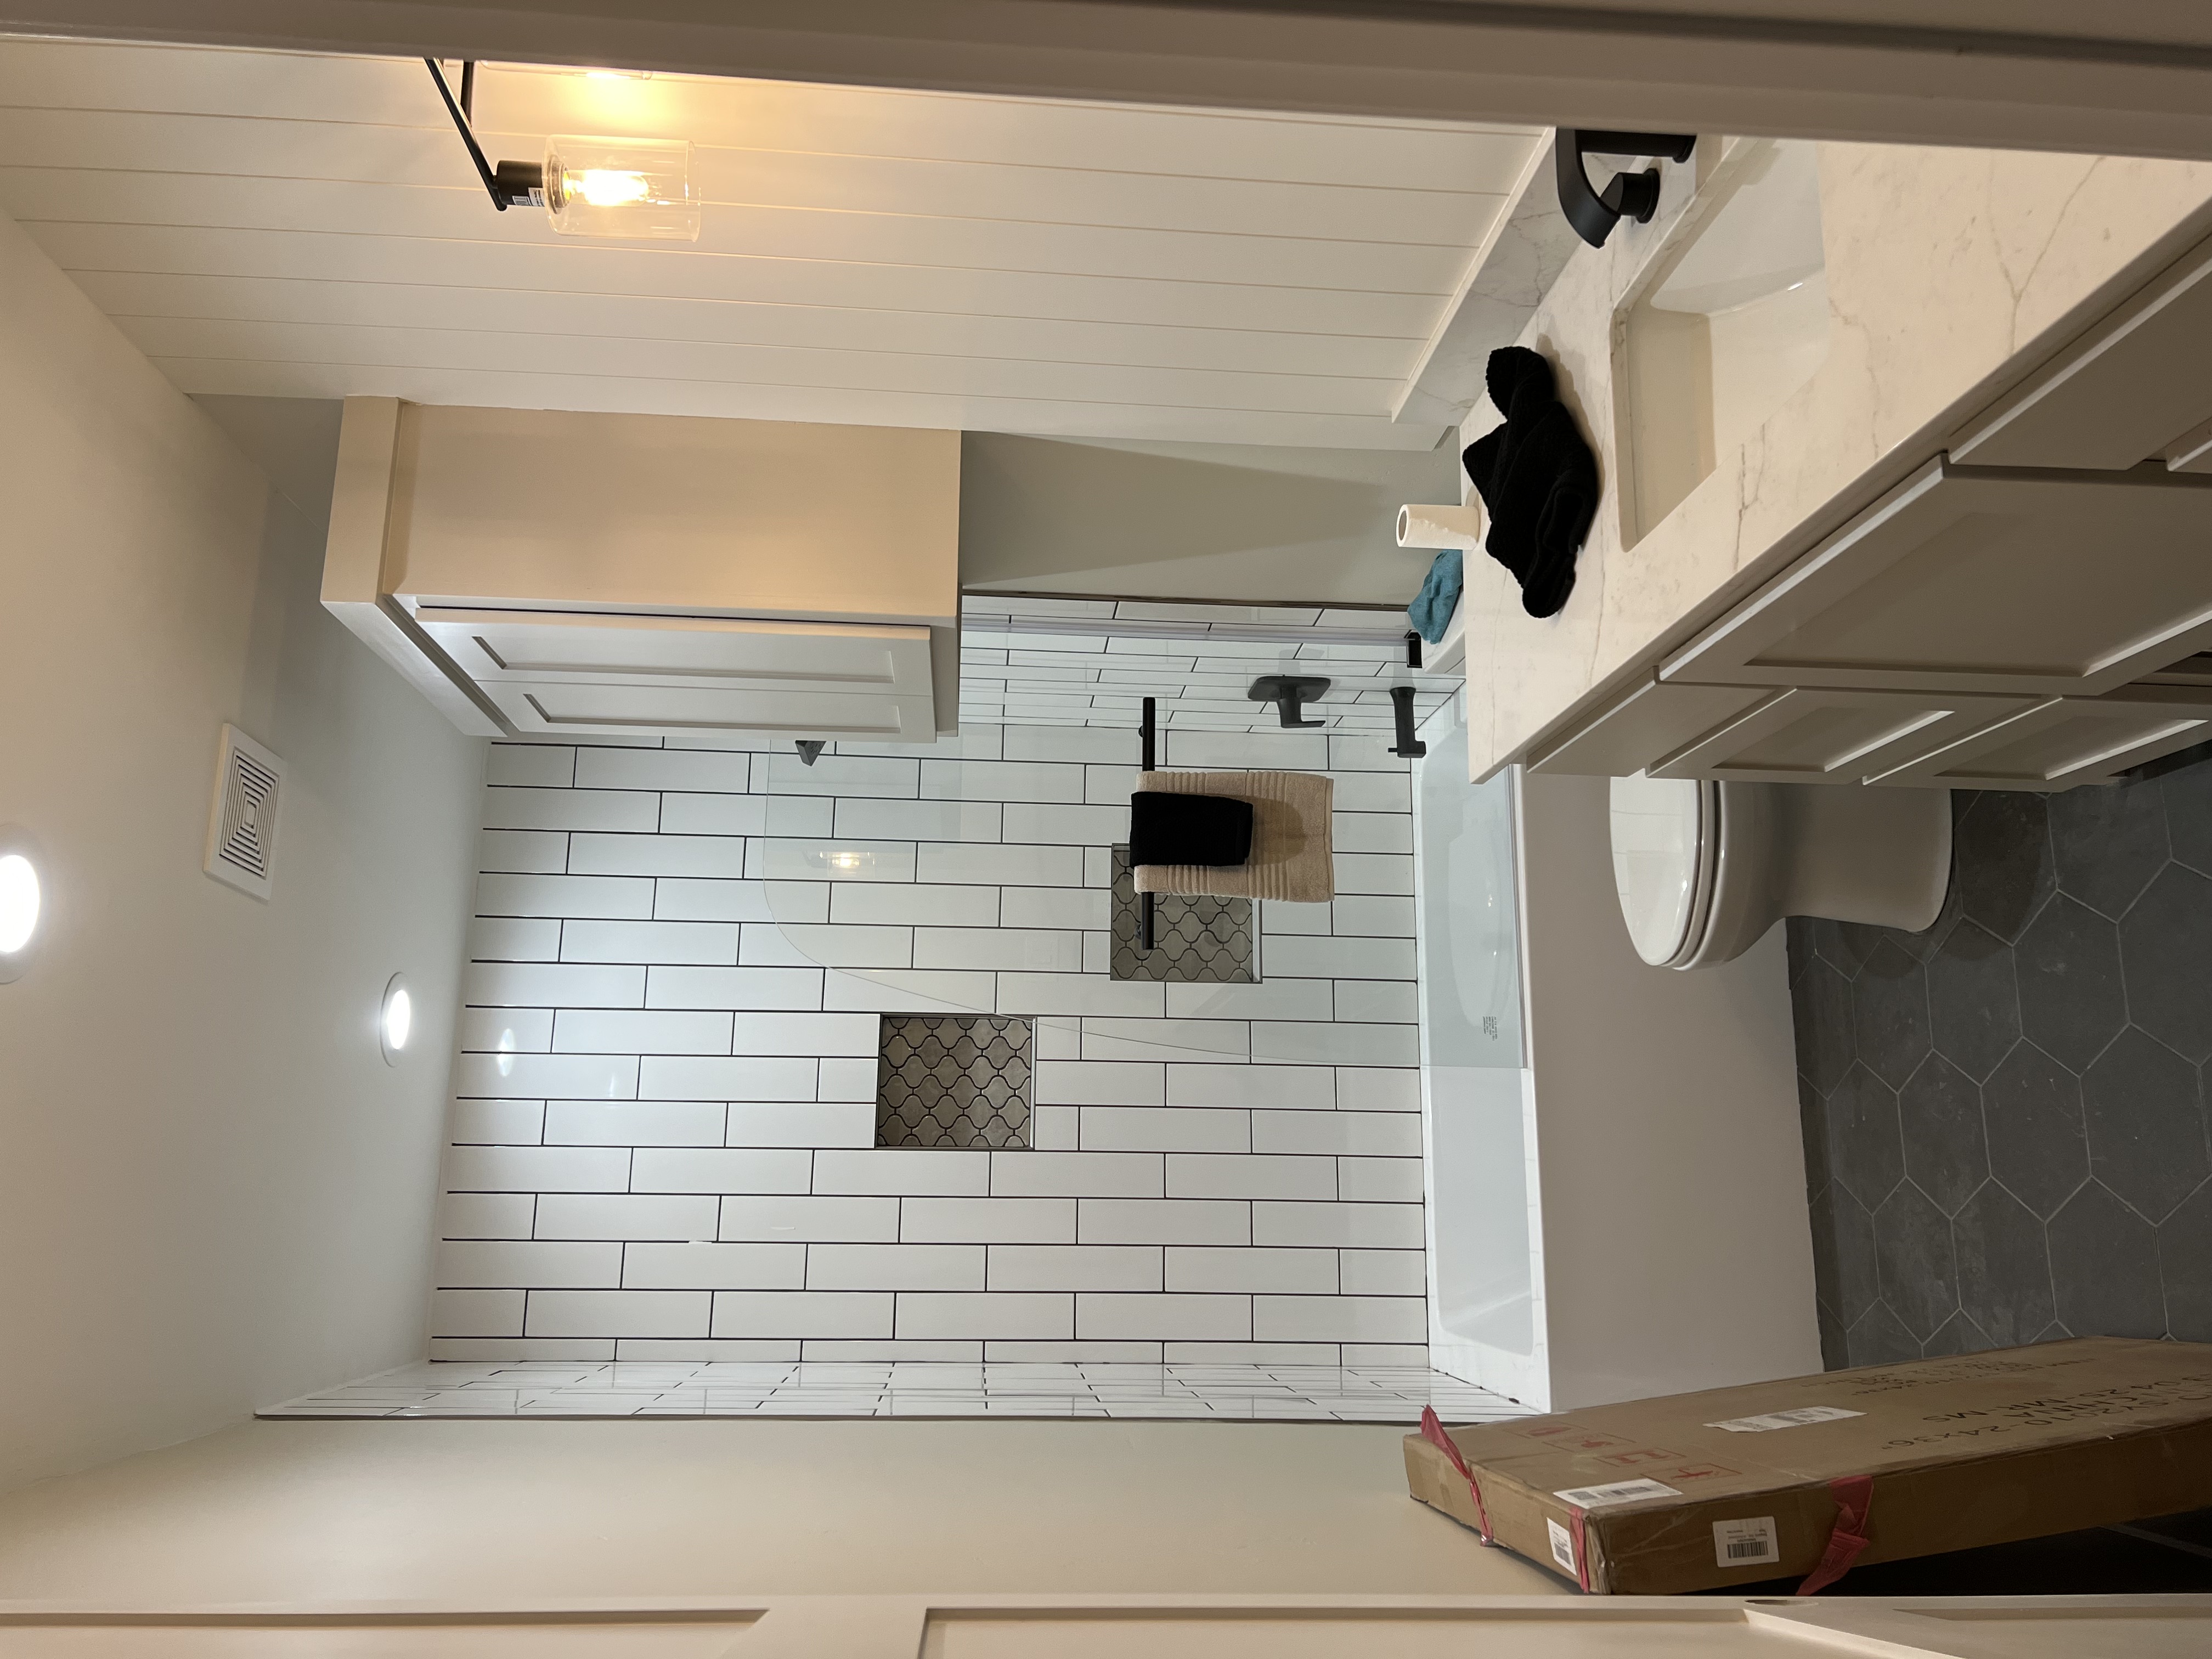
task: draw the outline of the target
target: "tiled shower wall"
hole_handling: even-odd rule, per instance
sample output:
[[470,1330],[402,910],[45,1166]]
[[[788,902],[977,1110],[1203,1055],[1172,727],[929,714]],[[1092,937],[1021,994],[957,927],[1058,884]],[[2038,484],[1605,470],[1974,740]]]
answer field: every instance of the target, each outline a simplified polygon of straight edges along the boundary
[[[916,1358],[1379,1364],[1425,1359],[1409,771],[1374,736],[1168,732],[1167,766],[1328,769],[1335,775],[1338,898],[1332,905],[1261,905],[1261,984],[1224,986],[1115,982],[1106,974],[1109,845],[1125,834],[1135,735],[1100,728],[974,727],[922,754],[848,744],[807,769],[788,749],[495,744],[447,1169],[432,1352],[434,1358]],[[872,1146],[878,1015],[950,1006],[1036,1019],[1035,1150],[880,1150]],[[779,927],[765,881],[814,846],[767,835],[808,822],[902,878],[836,884],[820,919]],[[900,988],[817,964],[860,950],[904,972]]]

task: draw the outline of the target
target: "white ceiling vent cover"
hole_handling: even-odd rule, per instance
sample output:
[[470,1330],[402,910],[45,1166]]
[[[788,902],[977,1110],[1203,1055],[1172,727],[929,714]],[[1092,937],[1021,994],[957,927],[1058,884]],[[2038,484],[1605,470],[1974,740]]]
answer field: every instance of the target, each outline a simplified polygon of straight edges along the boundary
[[279,757],[228,723],[222,728],[204,866],[207,874],[264,901],[270,895],[281,801],[283,763]]

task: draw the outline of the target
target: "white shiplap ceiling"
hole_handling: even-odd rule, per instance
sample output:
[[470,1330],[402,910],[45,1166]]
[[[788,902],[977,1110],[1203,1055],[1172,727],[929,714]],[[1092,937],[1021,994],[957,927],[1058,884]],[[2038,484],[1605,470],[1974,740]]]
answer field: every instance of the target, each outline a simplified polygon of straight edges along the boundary
[[1428,449],[1443,429],[1390,414],[1547,134],[1527,129],[1131,107],[681,76],[624,77],[490,65],[478,73],[477,122],[492,158],[537,159],[549,131],[690,137],[708,206],[698,244],[617,244],[556,237],[537,210],[492,209],[419,61],[0,39],[0,204],[184,391],[308,398],[380,392],[429,402],[864,422],[1116,438]]

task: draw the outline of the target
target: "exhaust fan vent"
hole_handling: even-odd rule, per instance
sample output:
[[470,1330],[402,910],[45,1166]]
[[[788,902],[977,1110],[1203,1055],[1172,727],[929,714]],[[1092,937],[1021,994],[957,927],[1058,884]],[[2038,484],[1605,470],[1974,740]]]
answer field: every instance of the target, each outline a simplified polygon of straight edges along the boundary
[[283,766],[279,757],[228,723],[223,726],[204,866],[207,874],[258,898],[268,899],[271,889]]

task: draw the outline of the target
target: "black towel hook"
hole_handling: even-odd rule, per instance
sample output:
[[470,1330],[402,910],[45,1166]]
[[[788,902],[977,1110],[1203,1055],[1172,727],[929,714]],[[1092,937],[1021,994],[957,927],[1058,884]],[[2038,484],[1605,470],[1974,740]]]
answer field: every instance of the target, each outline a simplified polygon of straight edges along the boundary
[[1591,246],[1603,246],[1618,219],[1626,216],[1648,223],[1658,206],[1661,175],[1656,167],[1638,173],[1618,173],[1600,194],[1590,186],[1583,161],[1585,155],[1657,156],[1677,162],[1687,161],[1694,148],[1695,136],[1560,128],[1555,131],[1555,161],[1560,207],[1574,230]]

